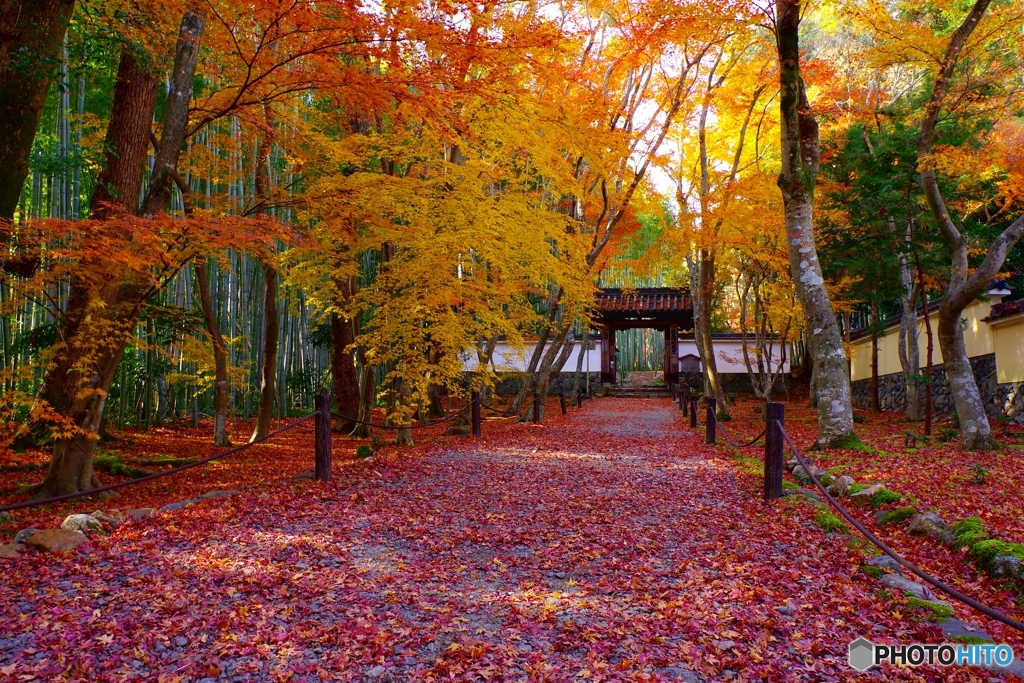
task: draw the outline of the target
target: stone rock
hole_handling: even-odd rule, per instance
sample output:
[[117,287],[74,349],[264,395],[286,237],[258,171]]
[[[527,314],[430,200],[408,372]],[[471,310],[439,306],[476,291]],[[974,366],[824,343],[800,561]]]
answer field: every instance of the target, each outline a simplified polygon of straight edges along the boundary
[[[810,481],[811,477],[803,466],[798,465],[792,471],[793,475],[798,479],[805,481]],[[814,475],[820,481],[822,477],[826,476],[828,472],[813,465],[810,465],[811,471]]]
[[884,487],[882,484],[874,484],[854,493],[850,494],[849,499],[852,504],[865,507],[870,506],[873,495]]
[[183,647],[187,646],[189,642],[188,638],[181,636],[177,636],[174,640],[175,645],[178,647]]
[[132,519],[137,520],[146,519],[153,516],[158,511],[154,508],[137,508],[128,510],[123,515],[124,519]]
[[788,600],[786,604],[778,606],[775,609],[781,613],[787,615],[794,614],[799,608],[792,600]]
[[106,513],[101,510],[97,510],[90,515],[100,521],[100,522],[109,526],[113,529],[120,525],[121,521],[118,517]]
[[14,544],[25,544],[30,537],[40,529],[34,528],[27,528],[19,531],[14,538],[12,542]]
[[198,499],[194,498],[190,498],[165,505],[159,509],[159,513],[166,513],[187,507],[195,503]]
[[79,532],[83,534],[96,533],[101,535],[105,535],[105,531],[100,520],[90,515],[84,514],[72,514],[65,518],[61,525],[62,530],[63,529]]
[[15,520],[12,514],[8,511],[3,511],[5,512],[0,512],[0,524],[13,523]]
[[887,555],[882,555],[867,559],[866,564],[873,566],[879,567],[884,570],[901,576],[903,575],[902,566],[894,559]]
[[29,537],[27,544],[44,552],[57,553],[63,553],[68,552],[88,541],[87,537],[81,532],[60,528],[62,529],[49,529],[37,531]]
[[238,490],[213,490],[199,496],[200,499],[206,499],[228,497],[242,493]]
[[784,462],[784,468],[789,471],[792,472],[795,467],[799,466],[799,460],[794,457]]
[[0,545],[0,559],[14,559],[18,558],[20,554],[26,547],[24,544],[17,543],[13,543],[9,544],[4,544]]
[[947,527],[946,523],[938,514],[929,512],[917,515],[911,521],[906,533],[912,536],[918,536],[935,538],[940,536]]
[[943,621],[939,624],[943,634],[946,639],[955,638],[966,638],[983,639],[991,641],[992,639],[989,635],[979,628],[955,618],[950,618]]
[[847,475],[842,475],[834,480],[832,484],[829,487],[829,491],[833,496],[842,497],[849,495],[850,488],[854,482],[853,478]]
[[1024,580],[1024,573],[1022,573],[1022,564],[1020,559],[1011,555],[999,555],[992,559],[992,572],[995,577],[1020,580]]
[[798,492],[813,502],[820,504],[824,504],[824,502],[816,490],[808,488],[799,488]]
[[895,574],[886,574],[881,578],[881,582],[888,587],[904,591],[920,599],[946,604],[937,600],[934,594],[929,588],[924,585]]

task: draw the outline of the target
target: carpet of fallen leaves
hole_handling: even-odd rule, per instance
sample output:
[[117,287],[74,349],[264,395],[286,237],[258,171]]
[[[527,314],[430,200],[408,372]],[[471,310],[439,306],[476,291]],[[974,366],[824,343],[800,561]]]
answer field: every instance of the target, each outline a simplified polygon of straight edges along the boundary
[[[529,681],[825,681],[863,679],[846,666],[846,644],[862,634],[877,642],[939,641],[936,627],[907,619],[902,598],[883,599],[876,583],[856,571],[862,555],[848,541],[814,527],[811,507],[796,495],[768,506],[758,498],[759,479],[736,465],[727,448],[705,446],[667,400],[604,398],[562,417],[553,403],[544,425],[486,422],[483,440],[419,432],[417,447],[385,449],[369,461],[341,461],[330,485],[289,478],[310,468],[312,434],[297,429],[276,445],[261,445],[205,474],[200,467],[152,491],[123,490],[121,498],[18,515],[18,526],[54,521],[67,512],[166,503],[219,487],[243,491],[126,525],[64,557],[27,554],[7,563],[0,599],[0,680],[177,681]],[[151,433],[132,435],[134,450],[194,457],[213,451],[196,435]],[[992,675],[980,669],[921,669],[873,673],[878,680],[987,681]],[[756,432],[753,414],[733,422],[737,432]],[[347,438],[335,437],[336,452],[355,449]]]

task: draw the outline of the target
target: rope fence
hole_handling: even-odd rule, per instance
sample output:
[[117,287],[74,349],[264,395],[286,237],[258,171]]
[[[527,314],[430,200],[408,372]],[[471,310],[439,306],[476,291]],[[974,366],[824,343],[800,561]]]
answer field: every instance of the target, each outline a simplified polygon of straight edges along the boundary
[[[895,552],[851,514],[824,486],[784,428],[785,405],[781,403],[767,402],[765,409],[765,430],[742,445],[733,440],[717,419],[715,413],[715,398],[703,397],[707,410],[706,432],[708,444],[715,444],[715,432],[720,431],[727,443],[738,448],[750,447],[763,437],[765,446],[763,498],[768,502],[782,497],[783,454],[785,446],[792,452],[798,463],[831,506],[866,539],[886,555],[896,561],[899,565],[946,595],[1011,628],[1024,633],[1024,623],[978,601],[936,578]],[[696,427],[696,416],[698,399],[696,395],[685,395],[680,392],[680,404],[684,414],[689,414],[691,427]]]

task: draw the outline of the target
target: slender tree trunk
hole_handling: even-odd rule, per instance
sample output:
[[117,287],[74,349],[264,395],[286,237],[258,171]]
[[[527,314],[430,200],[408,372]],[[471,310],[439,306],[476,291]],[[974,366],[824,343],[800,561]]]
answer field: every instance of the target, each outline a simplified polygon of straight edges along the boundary
[[819,159],[818,128],[807,101],[799,65],[799,27],[801,4],[799,0],[777,0],[777,41],[780,71],[781,144],[783,167],[779,179],[784,201],[788,251],[797,295],[802,305],[809,335],[809,351],[813,360],[815,376],[812,389],[817,395],[818,447],[852,446],[860,444],[854,432],[850,385],[846,372],[844,349],[816,252],[813,221],[813,194]]
[[932,431],[933,411],[933,384],[932,386],[934,340],[930,317],[928,300],[924,284],[923,272],[919,271],[919,281],[927,343],[926,348],[925,398],[924,415],[924,435],[931,435]]
[[165,107],[161,134],[148,191],[140,210],[140,215],[151,216],[166,210],[170,202],[173,178],[172,171],[176,171],[178,162],[187,131],[189,107],[192,95],[192,86],[200,44],[205,25],[205,12],[187,9],[182,19],[175,51],[175,56],[168,97]]
[[227,432],[226,423],[230,397],[230,387],[227,369],[227,351],[214,310],[205,258],[201,257],[196,259],[195,270],[205,324],[212,343],[215,362],[215,415],[214,444],[218,446],[230,446],[231,442]]
[[[278,275],[273,254],[269,254],[261,265],[264,281],[264,333],[262,353],[262,366],[260,376],[260,396],[258,404],[256,425],[250,439],[251,442],[264,438],[270,433],[274,400],[276,395],[276,373],[278,357],[279,318],[277,308],[278,286],[277,281]],[[255,190],[257,202],[263,213],[270,200],[270,191],[269,160],[272,142],[271,132],[273,124],[269,105],[265,105],[265,122],[268,128],[260,140],[256,157],[255,180]]]
[[871,364],[871,372],[872,410],[877,413],[881,411],[879,399],[879,381],[878,366],[879,362],[878,345],[879,330],[878,309],[876,301],[871,301],[871,349],[872,353]]
[[74,8],[74,0],[0,0],[0,222],[12,220],[28,173],[28,162],[47,94],[61,58],[61,48]]
[[901,366],[904,372],[906,393],[906,419],[911,422],[921,421],[921,409],[920,354],[919,349],[916,311],[914,302],[917,297],[917,289],[912,278],[906,255],[900,254],[900,275],[903,288],[902,305],[903,311],[900,328],[898,348]]

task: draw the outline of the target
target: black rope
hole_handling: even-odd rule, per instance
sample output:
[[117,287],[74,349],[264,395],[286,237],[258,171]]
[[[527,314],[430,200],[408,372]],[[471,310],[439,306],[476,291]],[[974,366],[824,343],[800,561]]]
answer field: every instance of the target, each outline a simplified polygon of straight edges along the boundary
[[739,448],[746,448],[755,445],[766,434],[767,428],[763,430],[757,435],[745,443],[741,444],[736,442],[732,439],[730,437],[726,431],[721,421],[716,420],[716,425],[727,442],[734,447]]
[[0,512],[4,512],[49,504],[118,489],[184,471],[236,453],[268,440],[282,433],[290,430],[316,416],[315,411],[273,432],[262,438],[194,462],[178,466],[168,470],[121,482],[79,492],[38,500],[19,503],[0,507]]
[[804,470],[833,507],[866,538],[887,555],[914,574],[953,598],[1002,623],[1024,633],[1024,623],[1010,617],[971,598],[933,577],[896,553],[867,529],[844,508],[826,489],[818,479],[813,470],[796,448],[780,421],[775,420],[784,439]]
[[489,410],[499,415],[506,416],[510,416],[518,414],[519,411],[515,410],[508,409],[503,411],[496,408],[488,404],[481,402],[481,407]]

